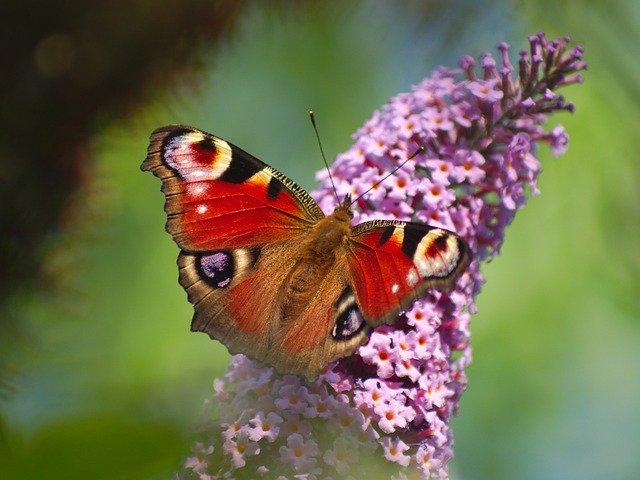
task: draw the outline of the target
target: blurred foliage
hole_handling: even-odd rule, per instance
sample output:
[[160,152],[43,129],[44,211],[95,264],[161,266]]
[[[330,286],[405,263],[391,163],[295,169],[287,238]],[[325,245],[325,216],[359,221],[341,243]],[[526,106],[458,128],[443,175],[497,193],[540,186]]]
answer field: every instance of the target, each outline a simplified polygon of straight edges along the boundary
[[[73,193],[92,177],[92,137],[112,122],[121,122],[156,95],[158,84],[168,85],[196,74],[198,44],[216,42],[233,29],[246,2],[237,1],[164,1],[159,9],[146,1],[84,1],[45,2],[25,0],[17,2],[4,2],[0,8],[0,164],[0,262],[3,274],[0,278],[0,327],[14,336],[22,335],[20,310],[12,296],[27,297],[34,288],[55,288],[56,278],[49,278],[42,266],[51,244],[71,220],[67,217]],[[0,374],[7,369],[5,358],[0,357]],[[0,347],[11,348],[11,342],[0,342]]]
[[[534,197],[508,230],[503,254],[485,268],[487,282],[472,324],[475,359],[469,371],[470,382],[454,426],[456,445],[452,479],[634,479],[640,476],[638,431],[640,312],[636,297],[640,283],[640,220],[637,111],[640,72],[631,47],[640,41],[640,7],[632,2],[487,2],[400,2],[306,3],[294,10],[257,3],[213,2],[107,2],[3,6],[5,27],[2,111],[2,253],[5,285],[18,286],[40,270],[55,282],[55,290],[19,289],[4,304],[0,361],[13,366],[12,389],[3,405],[4,422],[0,427],[0,477],[5,478],[169,478],[190,446],[189,432],[215,377],[221,374],[229,358],[222,346],[188,330],[192,310],[176,280],[175,247],[163,230],[162,198],[156,179],[139,172],[151,129],[166,123],[189,123],[227,138],[310,188],[321,161],[305,111],[316,110],[326,152],[338,152],[348,147],[350,134],[384,101],[429,74],[438,63],[453,66],[461,53],[477,55],[505,38],[517,47],[526,45],[526,34],[545,29],[549,37],[568,34],[584,45],[590,68],[584,85],[569,88],[564,94],[577,105],[577,113],[551,119],[566,126],[571,138],[569,153],[557,159],[546,157],[540,197]],[[120,71],[108,88],[73,83],[83,58],[101,72]],[[23,318],[21,349],[16,349],[16,329],[8,330],[8,318]],[[83,54],[97,43],[108,45],[108,55]],[[235,25],[235,34],[218,44],[216,38]]]

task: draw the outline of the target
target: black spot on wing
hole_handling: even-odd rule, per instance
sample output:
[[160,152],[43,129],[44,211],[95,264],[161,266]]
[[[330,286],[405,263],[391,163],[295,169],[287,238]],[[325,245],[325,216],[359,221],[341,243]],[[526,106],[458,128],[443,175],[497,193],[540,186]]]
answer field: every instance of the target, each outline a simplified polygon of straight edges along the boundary
[[268,186],[267,196],[268,200],[273,200],[278,197],[281,192],[283,188],[282,182],[275,177],[271,177]]
[[264,165],[256,159],[242,151],[238,149],[232,149],[232,157],[229,166],[219,178],[218,180],[225,182],[237,184],[241,183],[247,180],[264,168]]
[[389,225],[383,229],[383,232],[378,242],[378,245],[382,246],[383,245],[390,239],[393,234],[395,230],[395,225]]
[[447,235],[439,235],[434,241],[435,245],[441,250],[442,250],[446,249],[449,236]]
[[208,151],[214,153],[217,149],[217,148],[213,138],[206,135],[203,139],[198,142],[198,147],[199,145],[200,149]]
[[420,225],[409,223],[407,223],[404,227],[402,250],[408,258],[412,259],[414,256],[418,245],[428,231],[428,227],[425,225]]

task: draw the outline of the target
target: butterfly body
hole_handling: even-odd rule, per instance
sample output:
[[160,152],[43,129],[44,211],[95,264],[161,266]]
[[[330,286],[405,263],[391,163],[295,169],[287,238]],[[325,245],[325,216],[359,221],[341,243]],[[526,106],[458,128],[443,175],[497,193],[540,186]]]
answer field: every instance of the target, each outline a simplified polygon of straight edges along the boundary
[[299,252],[294,259],[294,263],[282,286],[281,298],[282,312],[283,317],[297,318],[302,307],[310,302],[317,293],[324,280],[336,263],[344,265],[344,251],[351,229],[349,223],[349,217],[344,210],[338,210],[332,215],[319,220],[310,231],[308,238],[303,241]]
[[466,243],[452,232],[416,223],[382,220],[368,222],[352,227],[349,197],[340,203],[332,214],[325,216],[310,195],[281,173],[247,153],[223,140],[191,127],[167,126],[153,132],[147,158],[141,168],[151,171],[162,180],[166,197],[167,229],[181,249],[178,259],[179,279],[195,309],[191,330],[202,331],[226,345],[231,353],[243,353],[273,366],[282,373],[292,373],[314,378],[327,363],[350,353],[366,339],[371,328],[382,323],[393,323],[401,309],[406,309],[429,288],[449,289],[468,263],[470,257]]

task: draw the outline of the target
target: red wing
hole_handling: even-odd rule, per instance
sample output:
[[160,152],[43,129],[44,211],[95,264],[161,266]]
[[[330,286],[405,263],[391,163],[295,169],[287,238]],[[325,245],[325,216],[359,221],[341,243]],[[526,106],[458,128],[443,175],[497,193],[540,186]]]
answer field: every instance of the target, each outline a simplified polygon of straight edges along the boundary
[[147,158],[141,168],[150,171],[162,180],[164,192],[166,196],[167,229],[181,249],[188,251],[204,251],[223,248],[251,247],[281,241],[299,234],[325,215],[307,192],[281,173],[242,150],[219,138],[194,128],[172,125],[159,128],[152,133]]
[[413,300],[423,295],[428,288],[451,289],[455,281],[468,265],[470,260],[469,250],[465,242],[453,232],[422,224],[394,221],[372,221],[355,226],[351,239],[348,260],[352,282],[362,313],[370,323],[376,324],[394,321],[399,310],[409,308]]

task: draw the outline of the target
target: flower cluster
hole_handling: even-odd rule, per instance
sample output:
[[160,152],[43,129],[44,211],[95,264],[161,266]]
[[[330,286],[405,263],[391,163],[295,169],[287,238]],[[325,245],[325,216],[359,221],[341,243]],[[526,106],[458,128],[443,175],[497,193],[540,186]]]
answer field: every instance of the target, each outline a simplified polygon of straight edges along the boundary
[[[180,475],[185,478],[271,478],[286,479],[406,478],[406,474],[424,478],[448,478],[447,464],[452,455],[452,436],[448,422],[466,385],[465,369],[471,360],[468,329],[475,298],[483,282],[478,263],[496,255],[503,242],[505,228],[525,203],[527,186],[535,194],[540,165],[535,153],[538,143],[547,143],[555,155],[566,151],[567,135],[560,125],[546,132],[542,126],[550,113],[574,108],[555,92],[558,87],[582,81],[578,72],[586,68],[580,47],[568,47],[569,38],[548,41],[542,33],[529,38],[530,50],[521,52],[517,68],[510,63],[507,43],[499,44],[499,62],[488,52],[479,58],[479,69],[472,57],[462,57],[458,69],[441,68],[406,93],[395,96],[356,133],[354,146],[337,158],[330,171],[340,196],[367,194],[357,200],[356,223],[375,218],[411,220],[451,229],[466,238],[475,259],[450,293],[431,291],[393,325],[378,327],[352,357],[330,364],[311,385],[296,376],[278,376],[272,369],[239,355],[234,357],[223,381],[216,380],[201,444],[197,442],[193,455],[186,460]],[[317,174],[322,186],[313,194],[324,211],[331,211],[336,202],[326,171]],[[401,162],[407,163],[392,176],[377,184]]]

